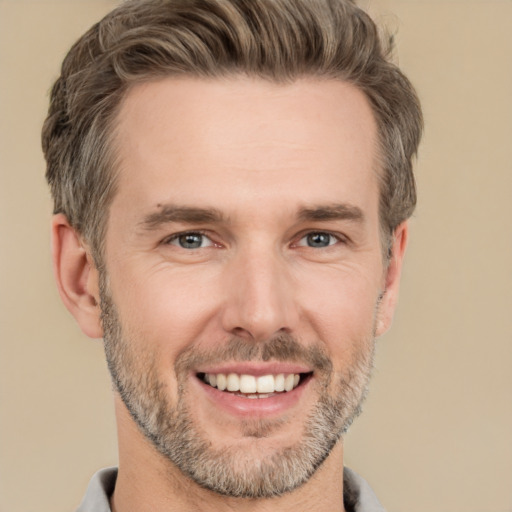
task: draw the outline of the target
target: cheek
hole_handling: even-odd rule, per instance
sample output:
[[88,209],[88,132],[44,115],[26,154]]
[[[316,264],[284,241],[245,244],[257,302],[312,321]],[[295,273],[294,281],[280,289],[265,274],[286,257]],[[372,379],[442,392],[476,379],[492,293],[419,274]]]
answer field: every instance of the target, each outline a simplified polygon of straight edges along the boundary
[[379,294],[379,280],[372,276],[379,275],[366,267],[366,272],[358,268],[330,269],[304,279],[301,294],[302,309],[307,320],[313,326],[321,340],[330,345],[328,350],[351,350],[355,345],[373,335],[376,306]]
[[[138,278],[120,280],[120,286],[112,289],[117,291],[114,297],[124,327],[130,334],[130,338],[136,343],[143,343],[145,347],[164,352],[178,353],[197,339],[211,316],[215,306],[214,282],[210,278],[198,279],[188,272],[181,272],[174,269],[161,269],[158,271],[148,272]],[[118,277],[138,274],[134,272],[120,272]]]
[[[203,345],[220,342],[226,334],[222,330],[220,318],[224,300],[228,300],[230,290],[220,266],[185,268],[156,267],[144,273],[120,264],[111,281],[113,299],[117,307],[123,327],[133,343],[141,345],[140,349],[161,353],[165,362],[174,359],[192,344]],[[373,335],[375,308],[379,290],[378,268],[364,263],[357,265],[333,266],[313,265],[295,269],[288,274],[294,284],[288,288],[289,296],[284,297],[297,312],[298,323],[289,327],[297,336],[306,340],[318,340],[326,344],[327,352],[353,352],[362,339],[367,339]]]

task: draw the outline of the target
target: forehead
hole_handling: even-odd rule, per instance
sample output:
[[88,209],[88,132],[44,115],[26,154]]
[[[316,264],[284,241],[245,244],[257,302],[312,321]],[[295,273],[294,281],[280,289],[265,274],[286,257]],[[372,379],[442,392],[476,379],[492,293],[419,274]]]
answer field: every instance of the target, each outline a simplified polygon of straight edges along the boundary
[[299,201],[306,205],[322,202],[351,201],[355,191],[375,191],[377,187],[376,172],[376,127],[372,111],[364,94],[352,85],[338,80],[304,79],[285,84],[277,84],[261,79],[232,77],[223,79],[168,78],[135,86],[127,93],[119,113],[116,134],[119,160],[118,195],[133,206],[145,204],[148,209],[164,202],[187,202],[216,208],[220,205],[246,208],[277,196],[283,205]]

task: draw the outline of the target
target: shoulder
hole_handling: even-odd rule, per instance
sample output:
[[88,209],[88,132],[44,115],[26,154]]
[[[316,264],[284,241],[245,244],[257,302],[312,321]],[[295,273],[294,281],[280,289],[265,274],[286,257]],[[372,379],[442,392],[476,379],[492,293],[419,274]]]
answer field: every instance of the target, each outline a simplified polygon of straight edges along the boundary
[[117,467],[112,467],[103,469],[94,474],[89,484],[85,495],[81,503],[76,512],[111,512],[109,500],[111,495],[112,495],[117,477]]
[[367,482],[360,476],[349,468],[345,467],[344,470],[343,486],[344,502],[347,512],[385,512],[385,510],[379,502],[375,494]]

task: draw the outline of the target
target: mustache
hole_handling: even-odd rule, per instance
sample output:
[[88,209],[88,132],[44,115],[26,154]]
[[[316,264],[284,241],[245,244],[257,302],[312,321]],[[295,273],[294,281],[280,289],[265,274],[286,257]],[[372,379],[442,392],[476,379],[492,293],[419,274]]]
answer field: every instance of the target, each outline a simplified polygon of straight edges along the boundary
[[288,333],[279,333],[268,340],[262,341],[253,341],[240,337],[235,336],[229,339],[226,344],[204,350],[200,350],[197,346],[190,347],[180,354],[176,360],[175,365],[176,374],[187,372],[204,364],[216,364],[228,361],[242,362],[255,361],[274,361],[304,363],[311,367],[313,371],[328,373],[332,371],[333,365],[325,350],[320,345],[304,346],[292,335]]

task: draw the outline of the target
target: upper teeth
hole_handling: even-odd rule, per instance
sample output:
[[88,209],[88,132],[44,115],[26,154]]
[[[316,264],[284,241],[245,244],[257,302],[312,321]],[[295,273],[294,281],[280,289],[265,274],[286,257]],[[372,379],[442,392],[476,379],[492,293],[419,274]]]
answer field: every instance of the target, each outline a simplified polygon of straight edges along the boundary
[[298,385],[300,378],[300,374],[287,374],[267,375],[256,377],[252,375],[231,373],[227,374],[220,373],[216,374],[205,374],[204,380],[212,386],[224,391],[247,393],[270,393],[286,391],[290,391]]

